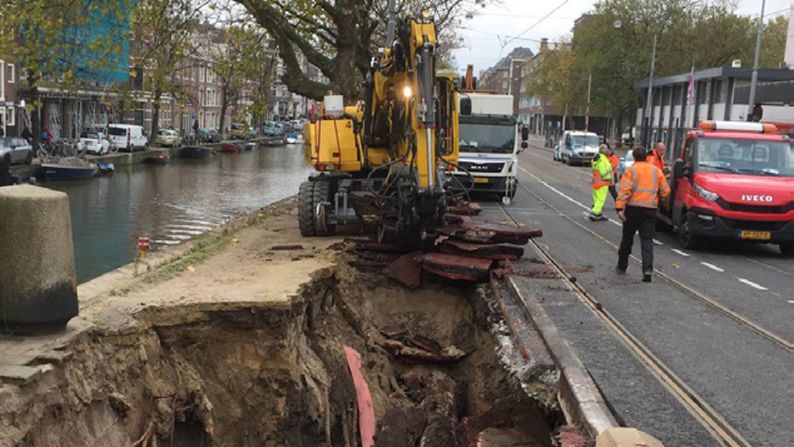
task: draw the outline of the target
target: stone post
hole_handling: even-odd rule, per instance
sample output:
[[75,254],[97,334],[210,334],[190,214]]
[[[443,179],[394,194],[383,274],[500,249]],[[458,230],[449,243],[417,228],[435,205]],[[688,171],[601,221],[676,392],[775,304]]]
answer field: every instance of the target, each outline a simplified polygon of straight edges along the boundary
[[73,244],[68,196],[64,193],[29,185],[0,187],[0,333],[24,333],[62,330],[70,319],[78,314],[78,307]]

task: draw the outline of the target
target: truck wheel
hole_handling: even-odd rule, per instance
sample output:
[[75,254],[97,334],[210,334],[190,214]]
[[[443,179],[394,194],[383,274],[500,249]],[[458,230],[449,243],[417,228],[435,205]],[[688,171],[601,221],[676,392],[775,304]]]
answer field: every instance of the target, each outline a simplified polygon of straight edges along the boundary
[[696,236],[692,235],[690,231],[690,226],[688,220],[689,220],[686,213],[684,213],[678,229],[678,241],[682,248],[690,250],[694,250],[699,247],[700,243]]
[[784,243],[778,244],[781,252],[783,256],[788,257],[794,257],[794,243],[792,242],[788,242]]
[[298,197],[298,213],[299,227],[301,235],[305,237],[315,236],[316,234],[314,222],[314,208],[313,203],[314,194],[313,194],[315,183],[307,181],[300,185]]
[[335,225],[329,224],[329,207],[322,205],[326,203],[331,203],[331,182],[325,178],[314,182],[313,199],[313,210],[315,234],[318,236],[326,236],[335,234]]

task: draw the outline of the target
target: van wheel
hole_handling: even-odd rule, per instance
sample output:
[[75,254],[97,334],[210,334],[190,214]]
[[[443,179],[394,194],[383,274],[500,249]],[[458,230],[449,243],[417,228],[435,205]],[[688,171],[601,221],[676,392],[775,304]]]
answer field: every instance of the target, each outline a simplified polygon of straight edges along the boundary
[[699,239],[695,236],[691,234],[688,216],[687,214],[682,214],[682,220],[679,225],[678,230],[678,241],[682,248],[690,250],[694,250],[698,248],[700,244]]
[[792,242],[788,242],[784,243],[778,244],[781,252],[784,257],[794,257],[794,243]]

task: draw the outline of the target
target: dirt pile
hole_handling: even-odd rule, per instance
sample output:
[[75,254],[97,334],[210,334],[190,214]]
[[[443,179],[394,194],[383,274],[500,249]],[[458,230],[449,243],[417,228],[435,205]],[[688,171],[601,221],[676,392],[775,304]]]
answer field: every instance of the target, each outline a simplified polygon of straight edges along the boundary
[[[556,412],[543,409],[548,403],[530,399],[499,365],[487,308],[473,289],[434,284],[410,291],[385,280],[382,275],[358,271],[344,263],[315,273],[314,280],[304,286],[298,298],[282,303],[196,303],[179,306],[148,307],[134,315],[137,322],[111,331],[98,328],[85,334],[73,348],[73,357],[26,393],[10,393],[0,404],[1,445],[172,446],[360,446],[357,395],[343,350],[347,345],[362,355],[362,372],[369,387],[377,423],[376,446],[448,446],[475,445],[478,438],[491,439],[489,445],[551,446],[549,433],[559,421]],[[10,408],[25,408],[24,412],[9,415]]]

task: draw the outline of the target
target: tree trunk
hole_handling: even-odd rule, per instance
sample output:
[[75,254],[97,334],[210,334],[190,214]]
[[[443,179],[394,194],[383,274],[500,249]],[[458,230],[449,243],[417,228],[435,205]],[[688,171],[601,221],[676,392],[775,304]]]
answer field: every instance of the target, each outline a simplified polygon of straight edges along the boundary
[[152,120],[150,138],[149,137],[150,144],[156,136],[159,129],[159,120],[161,105],[162,90],[159,86],[155,88],[154,94],[153,105]]
[[42,128],[41,123],[41,108],[37,105],[39,100],[39,92],[37,86],[38,79],[35,79],[29,76],[29,90],[31,103],[34,107],[31,113],[31,131],[33,135],[33,143],[34,151],[41,143],[41,132]]
[[226,90],[227,90],[225,86],[221,88],[221,108],[219,122],[219,127],[218,131],[226,138],[224,129],[225,123],[225,116],[228,108],[228,104]]

